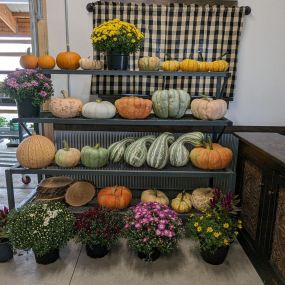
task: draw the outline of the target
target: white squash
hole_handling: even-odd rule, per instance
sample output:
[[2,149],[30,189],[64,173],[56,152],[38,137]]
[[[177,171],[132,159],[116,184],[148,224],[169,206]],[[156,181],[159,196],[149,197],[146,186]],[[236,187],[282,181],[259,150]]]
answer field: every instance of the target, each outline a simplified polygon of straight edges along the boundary
[[111,102],[105,101],[99,99],[94,102],[89,102],[84,105],[82,109],[82,115],[87,118],[104,119],[106,119],[114,117],[116,113],[116,108]]
[[86,58],[81,58],[79,61],[80,66],[82,69],[89,70],[98,70],[102,69],[104,65],[102,61],[98,60],[94,60],[90,59],[90,57]]

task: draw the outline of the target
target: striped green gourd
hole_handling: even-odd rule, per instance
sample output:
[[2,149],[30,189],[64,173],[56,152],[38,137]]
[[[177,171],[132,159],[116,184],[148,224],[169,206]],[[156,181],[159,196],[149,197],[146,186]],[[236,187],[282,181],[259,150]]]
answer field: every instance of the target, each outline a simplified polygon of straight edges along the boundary
[[124,154],[124,161],[134,167],[140,167],[145,163],[147,155],[147,144],[151,144],[155,139],[155,137],[151,135],[150,135],[138,139],[127,147]]
[[136,140],[133,138],[129,138],[129,137],[117,142],[115,142],[109,146],[108,150],[109,152],[109,160],[115,163],[119,162],[123,159],[124,155],[127,145],[134,142]]
[[169,157],[169,144],[173,143],[175,139],[173,135],[171,133],[165,132],[166,133],[162,133],[159,137],[157,137],[150,147],[148,152],[147,155],[147,164],[152,167],[157,169],[161,169],[165,167],[168,161]]
[[185,146],[184,144],[186,143],[190,143],[194,146],[202,145],[204,140],[204,136],[203,133],[199,132],[191,132],[185,134],[181,136],[170,146],[169,150],[170,154],[169,158],[171,166],[180,167],[185,166],[189,161],[189,152]]

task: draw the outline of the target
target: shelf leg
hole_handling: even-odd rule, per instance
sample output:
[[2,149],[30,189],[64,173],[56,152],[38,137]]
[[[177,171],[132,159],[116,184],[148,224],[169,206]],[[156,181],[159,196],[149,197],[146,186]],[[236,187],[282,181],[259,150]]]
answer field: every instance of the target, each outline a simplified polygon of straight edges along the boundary
[[38,183],[40,183],[41,182],[43,177],[42,174],[37,174]]
[[10,210],[15,208],[14,190],[13,184],[13,180],[12,173],[10,169],[6,169],[5,171],[6,181],[7,193],[8,201],[8,205]]

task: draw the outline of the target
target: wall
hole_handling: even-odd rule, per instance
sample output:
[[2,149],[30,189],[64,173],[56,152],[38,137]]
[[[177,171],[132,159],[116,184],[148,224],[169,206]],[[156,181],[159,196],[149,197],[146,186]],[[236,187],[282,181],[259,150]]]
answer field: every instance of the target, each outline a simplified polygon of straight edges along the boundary
[[[285,0],[279,0],[272,1],[262,0],[239,0],[239,5],[250,5],[252,9],[251,15],[246,17],[243,35],[241,40],[237,78],[235,94],[235,101],[231,103],[227,117],[234,121],[234,125],[271,126],[285,126],[285,95],[283,83],[285,72],[285,58],[283,55],[285,48],[285,39],[283,29],[285,25],[285,20],[284,16],[285,8]],[[88,13],[85,7],[90,0],[69,0],[69,20],[71,49],[75,50],[85,57],[92,54],[92,46],[89,38],[92,28],[92,13]],[[47,0],[48,15],[49,49],[50,54],[56,55],[60,51],[65,49],[64,1],[52,0]],[[73,96],[77,96],[81,98],[85,101],[89,101],[90,80],[90,76],[73,76],[71,78],[71,92]],[[61,89],[66,88],[66,76],[60,75],[61,76],[53,77],[57,95]]]

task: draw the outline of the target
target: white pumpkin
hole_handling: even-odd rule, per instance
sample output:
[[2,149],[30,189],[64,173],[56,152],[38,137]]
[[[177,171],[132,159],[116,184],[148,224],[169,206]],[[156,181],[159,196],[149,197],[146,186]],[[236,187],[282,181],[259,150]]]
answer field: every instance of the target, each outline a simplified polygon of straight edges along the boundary
[[87,118],[104,119],[106,119],[114,117],[116,113],[116,108],[111,102],[105,101],[99,99],[94,102],[89,102],[84,105],[82,109],[82,115]]
[[81,58],[79,61],[80,66],[82,69],[89,70],[98,70],[102,69],[104,65],[102,61],[98,60],[94,60],[90,59],[90,57],[86,58]]

